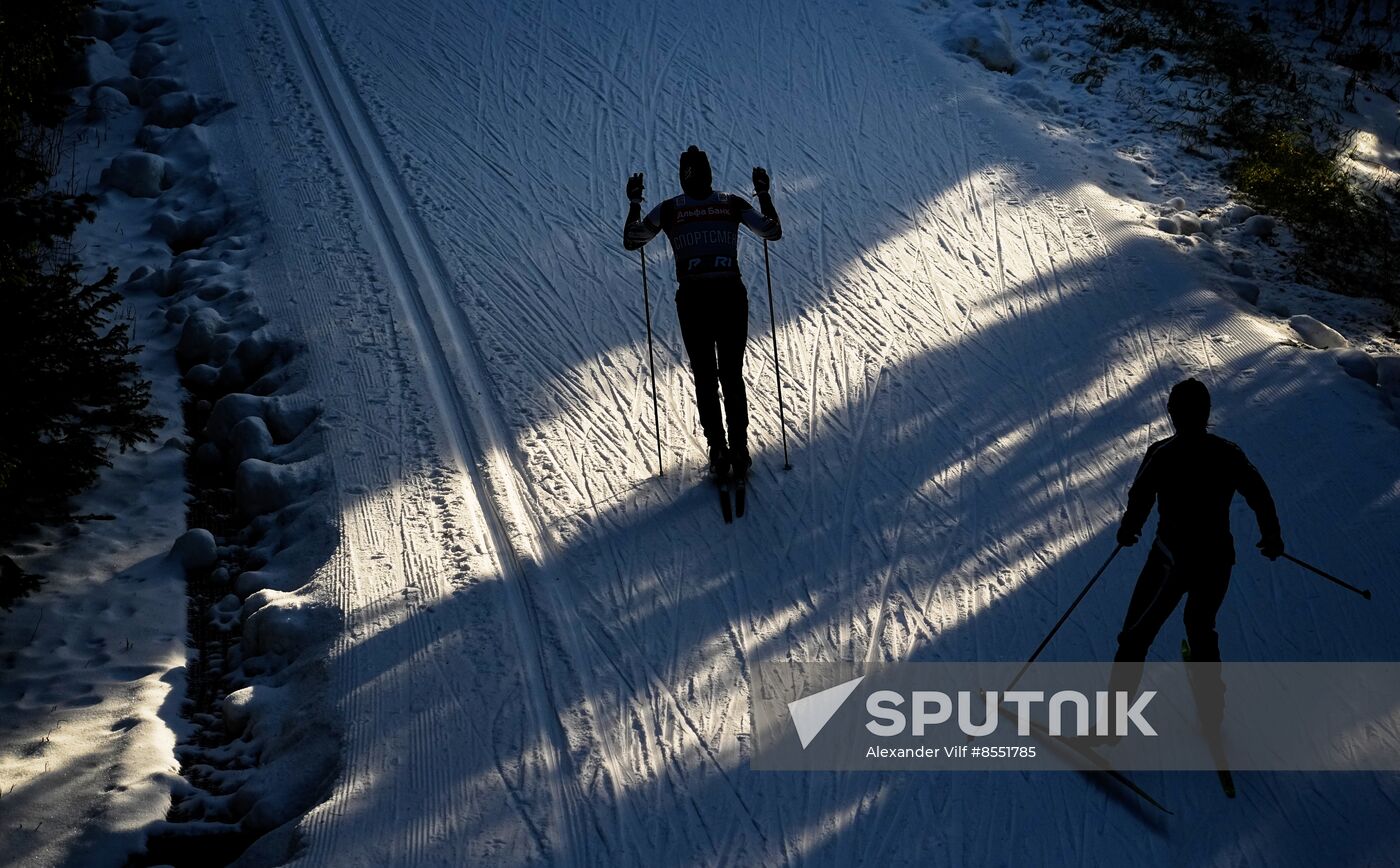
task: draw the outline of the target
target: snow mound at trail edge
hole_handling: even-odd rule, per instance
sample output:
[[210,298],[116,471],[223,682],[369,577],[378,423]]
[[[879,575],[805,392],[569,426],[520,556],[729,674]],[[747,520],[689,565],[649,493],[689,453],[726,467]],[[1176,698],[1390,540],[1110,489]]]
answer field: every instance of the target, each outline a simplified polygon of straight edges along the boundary
[[989,70],[1006,73],[1015,73],[1021,66],[1012,45],[1010,29],[998,11],[987,8],[974,8],[955,15],[948,23],[944,46],[950,51],[973,58]]

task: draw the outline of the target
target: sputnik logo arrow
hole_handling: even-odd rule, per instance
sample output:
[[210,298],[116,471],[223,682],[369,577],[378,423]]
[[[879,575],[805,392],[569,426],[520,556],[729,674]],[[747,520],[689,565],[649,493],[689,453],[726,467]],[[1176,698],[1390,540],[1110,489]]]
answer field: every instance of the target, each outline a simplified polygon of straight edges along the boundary
[[841,707],[865,676],[861,676],[851,680],[788,703],[788,707],[802,746],[804,750],[819,733]]

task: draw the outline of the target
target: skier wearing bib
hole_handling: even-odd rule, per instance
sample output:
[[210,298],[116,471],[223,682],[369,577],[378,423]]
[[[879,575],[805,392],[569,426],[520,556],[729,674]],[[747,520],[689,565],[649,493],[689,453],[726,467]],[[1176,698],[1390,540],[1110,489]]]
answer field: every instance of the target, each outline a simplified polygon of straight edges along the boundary
[[682,194],[663,201],[642,218],[643,174],[632,174],[626,188],[630,205],[624,231],[624,248],[638,250],[663,230],[669,239],[675,259],[678,288],[675,297],[680,328],[693,374],[700,423],[709,448],[710,469],[717,477],[745,475],[752,463],[747,444],[748,411],[742,364],[748,332],[748,296],[739,271],[737,249],[740,223],[765,240],[779,240],[783,231],[769,192],[770,181],[765,169],[754,167],[752,179],[761,212],[740,196],[713,190],[711,169],[707,154],[692,144],[680,157],[679,172]]

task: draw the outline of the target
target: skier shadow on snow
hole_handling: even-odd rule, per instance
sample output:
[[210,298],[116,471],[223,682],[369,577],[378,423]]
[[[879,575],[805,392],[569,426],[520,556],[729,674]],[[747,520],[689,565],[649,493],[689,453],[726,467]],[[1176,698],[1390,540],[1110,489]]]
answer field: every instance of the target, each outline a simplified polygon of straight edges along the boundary
[[[948,843],[940,825],[900,825],[896,841],[879,837],[910,810],[948,812],[996,800],[1014,813],[1050,810],[1070,821],[1080,816],[1085,796],[1051,773],[1029,777],[1064,797],[1047,805],[1044,789],[1009,775],[821,774],[804,776],[755,774],[708,743],[748,727],[742,718],[688,721],[677,697],[707,683],[722,686],[711,698],[685,700],[712,708],[730,691],[743,691],[749,664],[764,659],[864,659],[882,585],[888,646],[911,659],[1016,659],[1023,656],[1112,545],[1112,530],[1140,450],[1160,435],[1165,390],[1191,359],[1169,360],[1144,378],[1081,410],[1080,397],[1112,382],[1110,353],[1050,338],[1073,331],[1126,341],[1165,303],[1185,307],[1195,333],[1172,338],[1169,354],[1217,329],[1228,306],[1191,307],[1179,292],[1139,293],[1113,310],[1104,296],[1129,292],[1117,277],[1090,264],[1061,271],[1061,283],[1083,283],[1061,301],[979,326],[977,346],[942,345],[881,371],[874,389],[818,417],[811,437],[794,436],[793,474],[775,474],[774,442],[757,443],[752,514],[730,530],[720,525],[710,497],[674,481],[636,487],[585,521],[555,529],[557,554],[546,573],[529,568],[529,583],[559,582],[571,607],[563,612],[548,594],[532,594],[548,654],[553,707],[603,709],[593,723],[600,739],[688,727],[696,744],[674,748],[651,745],[678,774],[635,771],[630,782],[592,780],[595,835],[588,849],[619,845],[601,829],[636,829],[637,819],[707,810],[706,825],[740,837],[737,853],[772,856],[780,830],[766,831],[751,809],[770,803],[784,829],[855,811],[878,791],[909,804],[850,831],[830,835],[803,856],[814,863]],[[1359,506],[1383,501],[1389,483],[1384,474],[1359,474],[1335,462],[1312,462],[1305,480],[1279,444],[1297,441],[1308,396],[1282,388],[1269,406],[1252,404],[1253,379],[1235,375],[1215,386],[1221,431],[1242,440],[1275,489],[1285,521],[1303,511],[1309,489],[1345,487]],[[1341,602],[1318,597],[1312,610],[1266,594],[1263,563],[1244,562],[1221,621],[1227,658],[1288,656],[1294,649],[1269,638],[1304,630]],[[1132,585],[1132,571],[1123,566],[1075,615],[1045,659],[1111,659],[1117,623]],[[1377,628],[1359,628],[1348,643],[1314,650],[1341,658],[1385,654],[1395,643]],[[1268,826],[1283,858],[1306,834],[1280,813],[1251,815],[1251,835]],[[1215,786],[1199,776],[1163,776],[1162,798],[1183,806]],[[654,852],[681,845],[671,824],[652,820],[640,845]],[[439,605],[496,608],[499,590],[476,586]],[[1330,790],[1352,776],[1304,781],[1272,776],[1274,789]],[[1226,824],[1181,847],[1224,846],[1242,828]],[[1268,372],[1277,361],[1267,345],[1235,368]],[[1157,249],[1136,238],[1116,258],[1152,262]],[[1127,438],[1133,458],[1106,467],[1097,460]],[[1173,823],[1150,818],[1149,829],[1175,844]],[[939,383],[949,369],[963,379],[955,393]],[[599,756],[574,756],[576,767],[598,770]],[[1053,551],[1052,541],[1067,531],[1076,541]],[[754,363],[747,374],[751,383],[771,373]],[[1033,361],[1004,349],[1036,347]],[[1279,596],[1310,594],[1301,581]],[[1009,389],[1018,394],[1011,402],[989,400]],[[377,636],[352,653],[373,654]],[[1122,794],[1108,789],[1099,797],[1119,803]],[[1273,624],[1266,635],[1247,616]],[[381,671],[403,662],[385,658]]]

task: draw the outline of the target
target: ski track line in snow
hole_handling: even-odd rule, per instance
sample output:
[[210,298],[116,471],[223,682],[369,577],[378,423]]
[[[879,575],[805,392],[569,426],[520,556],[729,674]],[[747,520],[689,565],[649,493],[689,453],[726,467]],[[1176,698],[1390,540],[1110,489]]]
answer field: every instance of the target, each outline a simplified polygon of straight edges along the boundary
[[[455,680],[447,676],[441,637],[420,614],[425,596],[438,599],[449,563],[428,543],[446,541],[439,536],[409,540],[410,526],[403,517],[405,500],[374,503],[357,496],[342,508],[345,539],[357,539],[360,545],[341,545],[327,566],[337,608],[346,614],[345,629],[336,637],[330,657],[341,661],[352,655],[364,633],[396,622],[410,632],[411,665],[425,676],[388,701],[374,691],[364,691],[350,666],[335,666],[337,695],[344,698],[343,720],[359,721],[381,710],[385,704],[409,704],[410,698],[455,690]],[[376,309],[374,334],[366,334],[361,321],[337,319],[357,351],[388,347],[388,354],[356,353],[354,360],[334,359],[336,368],[354,369],[362,433],[377,440],[373,448],[406,449],[420,463],[432,449],[424,446],[432,438],[420,416],[405,416],[406,406],[417,401],[417,389],[395,378],[404,372],[401,333],[388,325],[387,309],[362,282],[373,256],[330,242],[320,248],[295,237],[284,240],[291,274],[317,274],[326,250],[355,260],[344,265],[353,276],[333,271],[335,309],[369,301]],[[410,822],[394,817],[408,832],[405,842],[406,857],[417,860],[432,841],[441,841],[457,833],[456,825],[480,816],[478,805],[460,813],[419,815]],[[417,726],[388,737],[386,743],[420,753],[434,745],[446,709],[436,709]],[[373,757],[347,752],[337,792],[354,793],[382,770]],[[369,491],[377,485],[372,462],[354,460],[336,468],[344,492]],[[549,850],[537,823],[503,771],[499,774],[509,802],[541,853]],[[415,789],[453,790],[452,764],[439,762],[426,773],[405,769]],[[414,498],[429,497],[441,506],[450,495],[446,476],[434,470],[431,479],[404,480]],[[237,82],[219,39],[204,48],[218,75],[208,86],[221,89]],[[353,211],[356,205],[346,185],[315,185],[327,197],[329,214]],[[282,55],[259,83],[261,89],[287,85],[297,75],[290,59]],[[267,9],[253,15],[264,38],[279,27]],[[323,149],[324,136],[312,128],[299,143]],[[316,109],[300,92],[294,98],[296,110],[307,117]],[[348,400],[335,377],[322,394]],[[401,576],[386,567],[392,550],[404,567]],[[368,405],[372,400],[387,419],[376,425]],[[294,172],[294,189],[315,173]],[[313,369],[326,358],[317,353],[308,358]],[[391,431],[408,432],[413,436],[402,442]],[[310,828],[325,820],[312,815],[307,821]],[[354,459],[365,453],[356,447],[346,453]],[[303,218],[300,211],[285,226]],[[356,606],[357,595],[367,600]]]
[[[521,650],[531,708],[550,745],[548,760],[556,812],[554,851],[581,859],[590,837],[584,818],[588,803],[572,772],[568,739],[548,686],[544,654],[522,559],[511,540],[508,527],[527,536],[533,516],[522,516],[504,439],[492,410],[482,406],[489,401],[488,386],[468,348],[475,346],[446,290],[443,270],[410,208],[372,128],[325,39],[324,28],[313,10],[301,10],[290,0],[278,0],[277,8],[290,48],[307,82],[337,154],[364,213],[365,223],[404,307],[460,473],[469,484],[487,522],[501,575],[509,587],[510,613]],[[468,398],[457,386],[450,354],[454,354],[474,396]],[[506,489],[504,501],[514,507],[510,523],[490,493],[497,487]],[[477,460],[496,471],[487,479]],[[544,541],[538,531],[531,542]],[[473,431],[470,422],[486,430]]]

